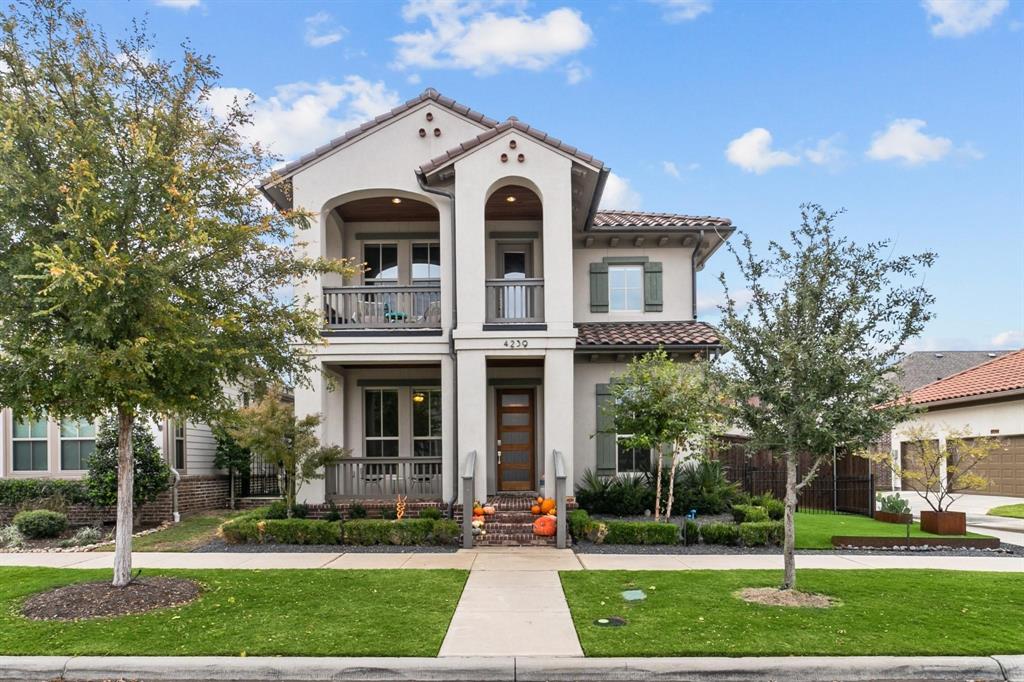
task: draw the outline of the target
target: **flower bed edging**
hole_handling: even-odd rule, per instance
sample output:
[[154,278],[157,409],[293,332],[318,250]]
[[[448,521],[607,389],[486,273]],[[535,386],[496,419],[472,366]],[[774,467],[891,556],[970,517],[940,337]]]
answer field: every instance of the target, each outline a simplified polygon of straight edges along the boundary
[[842,548],[885,548],[908,547],[926,547],[938,549],[955,548],[982,549],[996,549],[1000,547],[1000,540],[994,537],[988,538],[972,538],[938,537],[934,538],[918,537],[882,537],[860,536],[833,536],[831,540],[833,547]]

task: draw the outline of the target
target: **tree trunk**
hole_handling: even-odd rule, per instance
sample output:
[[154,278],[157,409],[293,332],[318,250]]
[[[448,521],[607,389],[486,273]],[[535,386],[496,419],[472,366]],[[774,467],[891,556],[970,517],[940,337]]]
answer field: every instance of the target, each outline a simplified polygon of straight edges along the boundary
[[131,580],[132,557],[133,501],[134,468],[132,434],[135,418],[134,413],[129,409],[120,406],[117,411],[118,423],[118,484],[113,585],[117,587],[126,587]]
[[786,485],[784,527],[784,578],[781,590],[796,589],[795,545],[795,509],[797,501],[797,457],[794,453],[786,452]]
[[669,486],[667,503],[666,508],[666,520],[671,522],[671,517],[673,504],[676,467],[677,457],[677,451],[674,447],[670,465]]
[[658,522],[660,518],[661,502],[661,488],[663,464],[663,455],[659,447],[656,452],[657,461],[656,474],[656,493],[655,498],[654,521]]

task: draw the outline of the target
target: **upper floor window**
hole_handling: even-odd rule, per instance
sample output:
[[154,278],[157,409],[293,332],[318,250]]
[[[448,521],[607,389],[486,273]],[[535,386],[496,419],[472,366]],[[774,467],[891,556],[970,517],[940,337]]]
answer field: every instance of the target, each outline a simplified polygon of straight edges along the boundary
[[33,420],[29,418],[15,416],[13,423],[12,441],[13,449],[12,467],[14,471],[46,471],[48,467],[48,422],[45,418]]
[[364,454],[368,457],[397,457],[399,453],[399,424],[398,391],[393,389],[381,389],[367,388],[364,393],[365,445]]
[[644,310],[643,265],[612,265],[608,267],[609,310],[616,312],[639,312]]
[[413,456],[420,456],[441,457],[441,393],[439,389],[413,390],[412,394],[413,412]]
[[61,470],[88,470],[90,459],[95,450],[96,429],[94,423],[85,419],[63,419],[60,425],[60,444]]
[[366,243],[363,248],[364,258],[367,267],[364,273],[364,282],[368,284],[380,283],[385,284],[396,284],[399,278],[398,257],[398,249],[397,244]]
[[413,243],[412,248],[412,280],[433,280],[440,279],[441,273],[440,248],[439,243]]

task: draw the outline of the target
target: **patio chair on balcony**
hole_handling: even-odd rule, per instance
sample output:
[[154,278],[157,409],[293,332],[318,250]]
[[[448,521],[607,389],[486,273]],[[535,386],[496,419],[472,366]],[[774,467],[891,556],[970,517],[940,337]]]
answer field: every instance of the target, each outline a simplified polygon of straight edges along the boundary
[[435,300],[430,302],[423,314],[420,316],[419,321],[424,323],[426,326],[439,327],[441,323],[441,305],[439,300]]
[[357,324],[368,325],[380,325],[386,321],[386,304],[382,302],[378,302],[363,300],[357,300],[355,308],[354,320]]

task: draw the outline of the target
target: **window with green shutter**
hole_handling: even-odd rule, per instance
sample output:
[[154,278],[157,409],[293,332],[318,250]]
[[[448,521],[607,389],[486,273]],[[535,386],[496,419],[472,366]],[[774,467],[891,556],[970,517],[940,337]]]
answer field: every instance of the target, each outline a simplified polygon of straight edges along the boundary
[[590,306],[591,312],[608,312],[609,299],[608,294],[608,266],[604,263],[590,263]]
[[644,312],[661,312],[663,308],[662,265],[660,262],[648,262],[644,264]]
[[590,308],[593,313],[616,312],[661,312],[663,308],[663,268],[661,262],[651,262],[647,256],[610,256],[602,259],[602,263],[590,263]]

